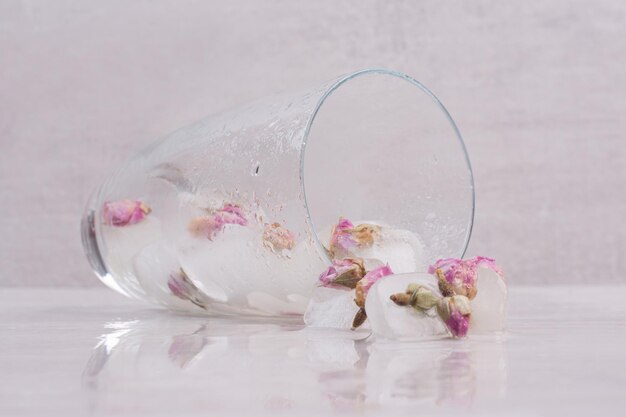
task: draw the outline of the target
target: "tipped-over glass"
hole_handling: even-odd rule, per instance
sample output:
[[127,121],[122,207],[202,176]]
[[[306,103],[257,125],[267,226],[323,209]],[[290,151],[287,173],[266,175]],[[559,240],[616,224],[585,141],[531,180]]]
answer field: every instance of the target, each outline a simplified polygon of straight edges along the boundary
[[411,255],[395,266],[397,272],[424,271],[430,262],[443,257],[462,257],[471,233],[474,205],[472,172],[462,139],[448,112],[431,92],[409,76],[389,70],[369,69],[343,76],[318,88],[295,94],[275,96],[214,115],[171,134],[129,159],[94,192],[82,220],[82,240],[90,264],[103,283],[124,295],[157,303],[173,309],[220,314],[266,315],[302,314],[322,272],[329,263],[328,240],[333,226],[342,218],[381,225],[390,230],[401,231],[399,244],[411,247]]

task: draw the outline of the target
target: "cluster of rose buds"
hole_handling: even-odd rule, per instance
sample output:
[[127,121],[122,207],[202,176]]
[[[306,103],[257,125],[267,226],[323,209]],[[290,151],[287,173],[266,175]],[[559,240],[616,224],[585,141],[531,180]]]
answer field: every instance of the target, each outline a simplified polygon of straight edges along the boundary
[[[203,237],[212,241],[219,233],[223,232],[226,225],[231,225],[248,226],[248,219],[244,211],[239,205],[231,203],[225,203],[222,208],[215,210],[210,210],[209,214],[193,218],[188,225],[188,231],[193,235],[197,237]],[[284,250],[292,250],[295,246],[295,236],[291,231],[279,223],[264,223],[261,239],[262,245],[275,253],[279,254]],[[263,219],[258,217],[256,213],[253,218],[258,222],[263,223]]]
[[429,267],[429,273],[437,275],[439,289],[444,297],[437,306],[437,312],[452,334],[456,337],[464,337],[468,331],[471,312],[470,300],[474,299],[477,294],[477,276],[479,267],[490,268],[499,275],[503,277],[503,272],[496,264],[494,259],[486,257],[479,256],[467,260],[448,258],[439,260]]
[[324,287],[338,288],[342,287],[355,290],[355,302],[359,309],[353,320],[353,329],[362,325],[367,318],[365,307],[365,301],[369,290],[374,283],[386,276],[393,274],[389,265],[384,265],[369,271],[365,269],[363,259],[351,256],[354,249],[367,247],[373,245],[376,237],[380,232],[380,226],[369,224],[360,224],[356,226],[349,220],[342,217],[332,229],[329,246],[329,253],[332,259],[332,264],[319,277],[320,282]]
[[445,324],[452,335],[459,338],[466,336],[469,328],[471,313],[471,300],[477,296],[477,275],[479,267],[490,268],[499,275],[503,276],[502,270],[496,265],[494,259],[480,256],[466,260],[449,258],[439,260],[429,267],[428,272],[437,276],[438,286],[442,296],[435,295],[431,290],[423,286],[416,284],[409,285],[404,293],[394,294],[389,297],[396,304],[402,306],[410,306],[419,311],[426,311],[436,306],[437,314]]
[[418,284],[410,284],[404,293],[392,294],[390,298],[394,303],[400,306],[409,306],[419,311],[426,311],[435,307],[439,316],[453,336],[458,338],[465,337],[469,328],[469,324],[471,312],[470,302],[467,296],[461,295],[456,295],[439,297],[426,287]]
[[216,235],[224,230],[225,225],[230,224],[235,225],[246,226],[248,222],[242,209],[237,205],[226,203],[223,207],[215,211],[208,215],[196,217],[197,218],[192,219],[188,226],[188,230],[195,236],[202,237],[212,240]]
[[136,224],[145,219],[147,215],[151,212],[151,208],[141,201],[137,200],[117,200],[119,201],[105,202],[102,209],[102,215],[103,223],[108,226],[122,227]]

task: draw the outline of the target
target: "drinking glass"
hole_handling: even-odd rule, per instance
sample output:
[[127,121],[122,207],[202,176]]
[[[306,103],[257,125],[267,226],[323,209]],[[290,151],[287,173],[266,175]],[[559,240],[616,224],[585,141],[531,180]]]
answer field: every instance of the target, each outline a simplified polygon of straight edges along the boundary
[[403,73],[382,69],[368,69],[344,75],[319,87],[294,94],[277,95],[216,114],[174,132],[130,158],[95,191],[87,205],[81,226],[83,246],[92,268],[103,283],[126,296],[164,305],[172,309],[217,314],[261,315],[302,314],[321,272],[329,265],[328,234],[341,216],[355,221],[369,221],[410,232],[421,244],[420,260],[408,269],[419,271],[438,258],[462,256],[470,238],[474,208],[474,189],[470,163],[459,131],[441,102],[423,85]]

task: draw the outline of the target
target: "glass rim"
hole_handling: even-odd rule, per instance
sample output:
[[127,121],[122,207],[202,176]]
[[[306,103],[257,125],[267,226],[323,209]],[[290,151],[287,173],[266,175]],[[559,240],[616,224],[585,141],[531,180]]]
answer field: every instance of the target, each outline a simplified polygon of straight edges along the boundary
[[473,229],[475,210],[475,192],[473,171],[467,150],[461,134],[451,115],[443,104],[430,90],[417,80],[406,74],[398,71],[382,68],[367,68],[349,73],[339,77],[327,88],[318,100],[308,118],[303,135],[302,146],[300,150],[299,178],[306,216],[306,224],[313,233],[315,246],[322,259],[331,265],[332,261],[325,247],[320,241],[310,212],[305,183],[304,179],[305,175],[304,163],[309,134],[319,111],[328,97],[344,84],[357,77],[372,74],[387,75],[401,79],[418,88],[433,100],[434,104],[441,110],[448,121],[462,150],[464,159],[468,169],[471,192],[471,207],[468,222],[469,226],[466,232],[460,257],[463,258],[467,250]]

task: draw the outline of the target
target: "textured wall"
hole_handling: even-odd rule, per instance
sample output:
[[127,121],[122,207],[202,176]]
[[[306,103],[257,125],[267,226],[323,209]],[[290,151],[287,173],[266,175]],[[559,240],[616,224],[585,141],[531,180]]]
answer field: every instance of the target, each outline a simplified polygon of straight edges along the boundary
[[431,88],[448,107],[464,135],[476,171],[477,217],[469,253],[494,255],[508,271],[511,283],[624,282],[626,241],[624,184],[626,179],[626,3],[620,0],[579,1],[529,0],[523,2],[463,1],[225,1],[0,1],[0,286],[98,285],[83,258],[77,224],[89,192],[123,159],[165,133],[219,110],[270,93],[313,85],[342,73],[369,66],[391,67],[411,74]]

